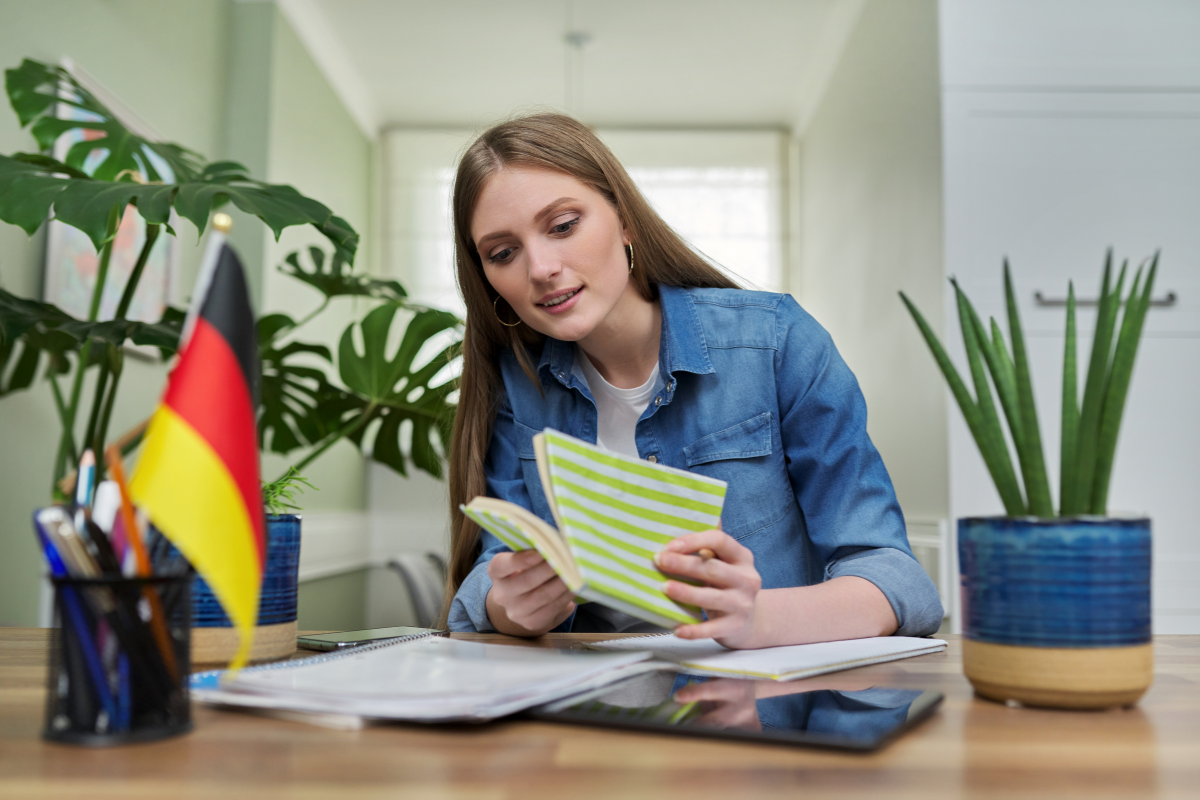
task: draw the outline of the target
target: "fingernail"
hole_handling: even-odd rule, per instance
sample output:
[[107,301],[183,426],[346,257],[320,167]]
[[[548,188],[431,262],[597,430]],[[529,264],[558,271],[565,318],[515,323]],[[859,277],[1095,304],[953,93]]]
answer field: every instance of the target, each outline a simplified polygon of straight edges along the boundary
[[660,566],[659,559],[663,552],[658,552],[654,554],[652,559],[655,566]]
[[667,581],[668,582],[663,582],[660,586],[661,591],[665,594],[669,593],[671,582]]

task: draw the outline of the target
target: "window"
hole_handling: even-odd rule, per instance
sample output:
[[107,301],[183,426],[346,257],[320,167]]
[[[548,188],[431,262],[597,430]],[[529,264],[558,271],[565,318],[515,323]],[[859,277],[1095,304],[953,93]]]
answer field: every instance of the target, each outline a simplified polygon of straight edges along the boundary
[[[653,208],[690,244],[748,288],[776,291],[784,290],[783,154],[786,140],[780,132],[639,131],[603,130],[598,132],[622,162]],[[414,301],[463,313],[454,275],[451,215],[451,195],[455,162],[473,135],[463,131],[395,130],[385,135],[388,217],[386,269],[407,287]]]

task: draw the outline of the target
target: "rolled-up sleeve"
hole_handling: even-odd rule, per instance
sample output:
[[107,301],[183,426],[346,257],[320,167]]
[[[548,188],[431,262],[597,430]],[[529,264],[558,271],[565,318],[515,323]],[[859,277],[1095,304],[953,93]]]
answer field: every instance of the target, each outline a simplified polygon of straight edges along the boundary
[[[509,501],[528,509],[532,506],[521,473],[516,425],[512,410],[506,399],[502,399],[498,406],[485,463],[488,496]],[[486,568],[493,556],[501,552],[508,552],[509,548],[485,530],[480,530],[481,551],[468,575],[459,588],[452,602],[448,619],[448,627],[454,632],[486,632],[495,630],[486,612],[486,598],[493,584]]]
[[882,459],[867,434],[867,407],[856,379],[838,353],[828,333],[789,296],[781,301],[778,316],[776,366],[781,435],[787,459],[789,476],[811,541],[824,563],[826,579],[850,574],[868,580],[880,589],[891,605],[899,624],[898,635],[923,636],[936,632],[944,615],[935,585],[914,557],[908,543],[903,516]]
[[[533,512],[530,496],[523,478],[519,455],[518,429],[512,410],[506,399],[499,403],[485,465],[488,496],[514,503]],[[496,630],[486,611],[486,599],[493,584],[487,570],[488,564],[494,555],[511,550],[487,531],[480,530],[480,552],[470,572],[457,591],[450,607],[447,624],[450,630],[456,632],[488,632]],[[570,630],[573,615],[554,630]]]
[[509,550],[499,540],[486,531],[481,531],[481,543],[482,551],[470,572],[459,588],[452,602],[447,623],[450,630],[456,632],[489,632],[495,630],[486,611],[486,599],[492,583],[487,571],[488,562],[495,554]]

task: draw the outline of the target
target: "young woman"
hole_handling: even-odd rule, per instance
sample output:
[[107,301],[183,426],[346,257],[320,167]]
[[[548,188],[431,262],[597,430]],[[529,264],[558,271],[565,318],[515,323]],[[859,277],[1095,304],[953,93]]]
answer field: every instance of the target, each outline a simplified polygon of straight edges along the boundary
[[943,615],[935,588],[911,554],[900,509],[882,461],[866,434],[866,409],[860,389],[826,332],[787,295],[744,291],[697,255],[655,214],[607,147],[587,127],[564,115],[542,114],[502,123],[482,134],[465,153],[457,170],[453,201],[458,282],[468,310],[460,397],[450,454],[452,530],[448,624],[452,630],[499,631],[528,637],[554,630],[615,632],[656,628],[596,603],[576,605],[569,590],[535,551],[514,553],[463,516],[458,505],[484,494],[518,503],[552,523],[535,464],[532,437],[547,426],[620,452],[728,481],[722,529],[689,534],[673,540],[655,559],[663,572],[699,580],[701,587],[669,579],[664,588],[671,598],[705,608],[707,620],[675,629],[684,638],[714,637],[728,647],[747,648],[892,634],[927,635],[937,630]]

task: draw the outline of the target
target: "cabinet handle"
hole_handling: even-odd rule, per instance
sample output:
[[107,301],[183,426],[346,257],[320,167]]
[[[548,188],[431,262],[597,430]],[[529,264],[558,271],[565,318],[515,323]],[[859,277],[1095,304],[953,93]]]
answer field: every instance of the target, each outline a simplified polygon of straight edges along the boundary
[[[1037,307],[1066,307],[1068,298],[1045,297],[1041,291],[1035,291],[1033,296]],[[1156,307],[1171,307],[1176,305],[1178,301],[1177,292],[1169,291],[1165,296],[1157,299],[1151,299],[1150,305]],[[1076,298],[1076,307],[1093,307],[1098,305],[1098,299]]]

